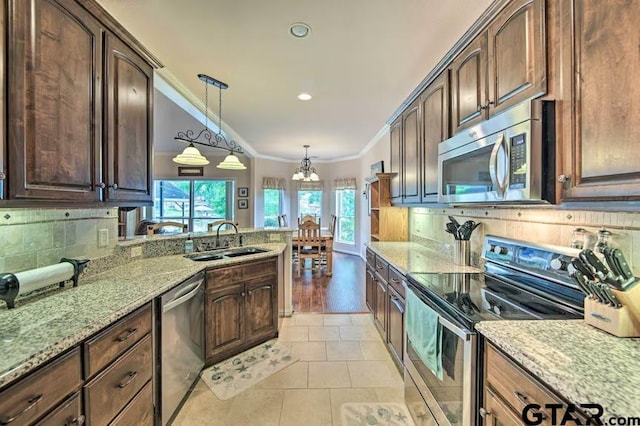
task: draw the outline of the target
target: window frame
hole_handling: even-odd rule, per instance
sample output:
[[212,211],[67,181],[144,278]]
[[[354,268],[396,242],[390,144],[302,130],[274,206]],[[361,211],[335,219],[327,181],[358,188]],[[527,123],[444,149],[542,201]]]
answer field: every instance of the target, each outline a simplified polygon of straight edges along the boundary
[[[336,223],[334,235],[334,240],[336,243],[355,246],[356,242],[356,191],[355,189],[335,189],[335,200]],[[353,216],[340,216],[341,209],[342,197],[344,192],[351,192],[353,199]],[[342,218],[347,219],[351,219],[353,223],[353,241],[346,241],[340,239],[341,221]]]
[[297,217],[300,218],[309,213],[302,214],[300,203],[301,198],[300,194],[304,192],[320,192],[319,212],[317,215],[311,214],[312,216],[316,216],[316,218],[321,218],[323,209],[323,202],[324,190],[320,189],[297,189]]
[[[267,191],[278,191],[278,210],[276,218],[275,217],[276,224],[275,228],[279,227],[278,226],[278,216],[282,215],[283,213],[284,192],[283,189],[265,188],[263,191],[263,225],[266,229],[266,218],[267,220],[266,212],[266,208],[265,204],[267,199],[266,194]],[[268,227],[271,228],[271,226]]]

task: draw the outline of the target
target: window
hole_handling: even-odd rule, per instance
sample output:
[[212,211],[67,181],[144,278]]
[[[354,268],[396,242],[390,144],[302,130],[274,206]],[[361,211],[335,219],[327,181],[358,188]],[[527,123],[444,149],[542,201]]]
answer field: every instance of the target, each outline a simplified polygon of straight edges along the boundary
[[264,189],[264,227],[279,227],[278,217],[281,211],[281,198],[282,190],[276,189]]
[[188,224],[191,232],[206,232],[208,223],[224,219],[233,220],[233,192],[234,182],[229,180],[155,180],[154,185],[154,195],[153,220],[160,221],[175,221]]
[[321,217],[322,209],[321,210],[322,202],[322,190],[298,190],[298,217],[302,217],[308,215],[314,216],[316,219]]
[[335,239],[337,243],[355,244],[355,190],[351,189],[341,189],[335,191],[336,195],[336,210],[337,214],[335,234]]

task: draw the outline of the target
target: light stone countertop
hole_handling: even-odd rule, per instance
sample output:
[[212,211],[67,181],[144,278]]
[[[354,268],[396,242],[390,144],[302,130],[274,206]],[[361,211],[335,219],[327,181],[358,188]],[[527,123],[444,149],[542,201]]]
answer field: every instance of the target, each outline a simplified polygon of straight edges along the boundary
[[640,338],[618,338],[586,324],[581,320],[537,320],[535,321],[497,321],[481,322],[476,325],[476,329],[535,376],[570,402],[575,404],[588,403],[600,404],[604,408],[605,416],[640,416]]
[[432,273],[447,273],[451,272],[460,273],[481,273],[482,270],[472,266],[462,266],[454,264],[452,258],[447,256],[442,253],[414,242],[373,242],[364,244],[385,260],[390,263],[402,274],[423,272]]
[[285,243],[251,244],[251,246],[264,248],[270,251],[235,258],[203,262],[192,261],[180,255],[147,258],[116,267],[100,274],[80,279],[80,284],[77,288],[70,287],[13,309],[0,310],[0,386],[3,386],[68,349],[197,273],[209,267],[233,264],[277,256],[286,249]]

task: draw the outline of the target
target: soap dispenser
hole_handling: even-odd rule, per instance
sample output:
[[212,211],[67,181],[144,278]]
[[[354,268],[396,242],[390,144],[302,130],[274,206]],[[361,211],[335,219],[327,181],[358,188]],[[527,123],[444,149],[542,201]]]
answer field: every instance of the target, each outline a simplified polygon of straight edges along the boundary
[[192,239],[190,234],[189,233],[186,242],[185,240],[184,247],[185,253],[187,253],[188,254],[193,252],[194,250],[194,243]]

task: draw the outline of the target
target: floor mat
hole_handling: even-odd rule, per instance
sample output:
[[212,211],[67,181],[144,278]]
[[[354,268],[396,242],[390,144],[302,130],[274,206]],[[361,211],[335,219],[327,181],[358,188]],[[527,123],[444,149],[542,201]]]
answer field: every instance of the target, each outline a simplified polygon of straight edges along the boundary
[[220,400],[226,400],[231,398],[264,379],[297,361],[288,349],[272,340],[212,366],[202,371],[201,378]]
[[414,423],[405,404],[391,403],[346,403],[341,405],[341,420],[343,426],[396,425],[408,426],[409,425],[413,426]]

